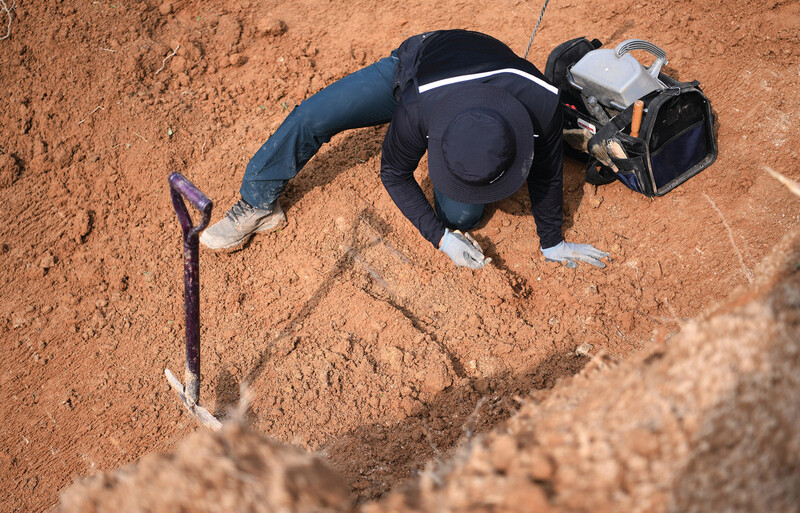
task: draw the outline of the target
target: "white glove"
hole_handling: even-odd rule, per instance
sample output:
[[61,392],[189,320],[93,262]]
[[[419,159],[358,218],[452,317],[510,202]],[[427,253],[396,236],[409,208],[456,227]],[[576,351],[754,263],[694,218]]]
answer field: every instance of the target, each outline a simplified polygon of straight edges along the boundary
[[562,241],[561,243],[553,247],[541,250],[547,261],[564,262],[568,268],[574,268],[578,266],[577,261],[585,262],[600,268],[605,268],[606,264],[599,259],[609,257],[609,253],[603,252],[588,244],[579,244]]
[[484,257],[481,247],[473,237],[467,233],[463,233],[459,231],[452,232],[448,229],[445,229],[445,234],[441,242],[439,249],[448,255],[455,264],[460,267],[465,266],[474,269],[479,269],[491,261],[491,258]]

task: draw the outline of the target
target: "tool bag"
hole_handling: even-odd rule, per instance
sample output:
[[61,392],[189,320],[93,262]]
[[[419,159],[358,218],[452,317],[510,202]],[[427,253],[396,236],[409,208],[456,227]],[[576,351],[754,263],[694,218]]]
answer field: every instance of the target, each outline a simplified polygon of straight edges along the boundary
[[[564,139],[572,153],[587,160],[587,181],[599,184],[619,180],[631,189],[651,197],[665,194],[712,164],[718,156],[712,109],[698,82],[680,82],[660,72],[662,65],[667,63],[666,54],[656,46],[641,40],[626,40],[614,49],[600,49],[601,42],[580,37],[563,43],[551,52],[546,64],[545,77],[561,91],[560,101],[564,112]],[[645,50],[657,56],[655,63],[646,70],[628,51]],[[638,136],[631,135],[636,99],[644,104]]]

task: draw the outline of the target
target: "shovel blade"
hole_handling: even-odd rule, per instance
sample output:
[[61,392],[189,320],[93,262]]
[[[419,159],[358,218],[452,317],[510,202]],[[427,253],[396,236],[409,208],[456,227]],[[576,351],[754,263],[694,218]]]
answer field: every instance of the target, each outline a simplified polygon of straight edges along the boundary
[[165,369],[165,374],[169,383],[178,394],[181,400],[189,412],[195,416],[204,426],[214,431],[220,430],[223,424],[209,412],[198,404],[191,404],[187,398],[184,387],[178,379],[173,375],[169,369]]

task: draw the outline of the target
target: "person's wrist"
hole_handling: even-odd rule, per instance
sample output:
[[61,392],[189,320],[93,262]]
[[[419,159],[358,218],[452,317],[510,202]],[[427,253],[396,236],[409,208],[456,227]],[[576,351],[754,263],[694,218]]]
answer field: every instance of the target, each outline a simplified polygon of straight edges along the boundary
[[563,240],[558,243],[552,246],[547,247],[547,248],[540,246],[540,250],[543,252],[554,249],[564,244],[565,241]]
[[449,231],[446,227],[444,233],[439,242],[437,247],[441,250],[444,250],[443,246],[449,232]]

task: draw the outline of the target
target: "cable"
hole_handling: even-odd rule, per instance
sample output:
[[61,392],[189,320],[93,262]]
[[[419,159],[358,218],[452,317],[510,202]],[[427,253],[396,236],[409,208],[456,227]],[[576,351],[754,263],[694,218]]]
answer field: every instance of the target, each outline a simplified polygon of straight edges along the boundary
[[531,36],[525,52],[523,58],[527,58],[528,53],[530,49],[535,35],[541,22],[547,6],[550,0],[545,0],[544,4],[534,29]]

